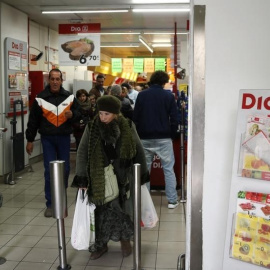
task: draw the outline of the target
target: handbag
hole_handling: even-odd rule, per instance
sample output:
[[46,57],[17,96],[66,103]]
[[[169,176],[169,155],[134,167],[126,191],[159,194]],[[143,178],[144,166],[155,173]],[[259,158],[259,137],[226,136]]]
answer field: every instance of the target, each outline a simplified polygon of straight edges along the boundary
[[141,186],[141,227],[146,228],[154,228],[157,224],[159,220],[158,217],[155,207],[148,189],[146,185],[147,184],[145,184]]
[[104,168],[105,180],[105,198],[104,203],[107,203],[113,200],[119,196],[119,190],[117,178],[114,172],[114,169],[111,163],[110,165]]
[[[75,209],[71,234],[71,244],[74,249],[79,250],[88,250],[89,246],[89,243],[95,241],[95,227],[94,212],[95,208],[96,208],[94,204],[89,204],[88,199],[86,191],[83,199],[83,190],[79,189],[78,191],[76,204]],[[91,222],[90,220],[91,217]]]

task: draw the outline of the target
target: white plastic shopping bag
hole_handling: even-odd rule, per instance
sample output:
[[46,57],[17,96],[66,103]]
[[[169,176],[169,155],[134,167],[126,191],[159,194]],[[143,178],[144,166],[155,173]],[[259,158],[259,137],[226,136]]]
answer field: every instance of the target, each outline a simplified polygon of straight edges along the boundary
[[159,219],[158,218],[155,207],[152,200],[151,196],[148,189],[146,185],[145,184],[141,186],[141,227],[146,228],[154,228],[157,224]]
[[[71,244],[74,249],[81,250],[88,250],[90,242],[94,242],[95,238],[95,234],[94,215],[95,205],[91,204],[88,203],[88,197],[85,191],[85,195],[83,199],[83,196],[82,189],[79,189],[76,203],[74,215],[72,228],[71,235]],[[92,221],[90,223],[90,216]]]
[[95,241],[95,214],[94,212],[96,207],[92,202],[90,205],[90,238],[89,243],[94,243]]

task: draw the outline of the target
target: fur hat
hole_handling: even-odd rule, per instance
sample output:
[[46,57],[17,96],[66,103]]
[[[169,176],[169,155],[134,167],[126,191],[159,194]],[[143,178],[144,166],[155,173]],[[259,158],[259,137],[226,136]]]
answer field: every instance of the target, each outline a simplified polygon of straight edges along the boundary
[[109,112],[114,114],[118,114],[120,113],[121,103],[119,99],[111,95],[105,95],[97,99],[97,106],[99,111],[104,111]]

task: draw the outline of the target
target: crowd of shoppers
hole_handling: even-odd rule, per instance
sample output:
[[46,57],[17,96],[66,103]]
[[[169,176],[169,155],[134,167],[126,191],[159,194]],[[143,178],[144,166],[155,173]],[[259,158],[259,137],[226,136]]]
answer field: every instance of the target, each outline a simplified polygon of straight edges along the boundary
[[[86,190],[90,202],[96,204],[95,217],[95,228],[96,236],[95,243],[89,247],[90,259],[96,260],[109,250],[107,243],[111,240],[121,243],[122,256],[130,256],[132,250],[130,242],[133,238],[133,192],[134,188],[133,175],[133,164],[137,163],[141,164],[141,185],[146,183],[150,191],[150,180],[151,166],[155,154],[160,157],[165,177],[165,191],[168,201],[168,208],[173,209],[179,205],[176,187],[176,178],[174,172],[174,156],[172,142],[178,127],[176,102],[174,96],[169,92],[164,90],[164,86],[169,80],[168,73],[161,71],[155,71],[150,78],[150,87],[143,90],[137,91],[132,83],[125,83],[111,86],[106,89],[104,85],[105,77],[101,73],[97,76],[95,85],[88,94],[85,89],[81,89],[76,92],[76,98],[62,87],[62,72],[58,69],[52,69],[49,74],[49,84],[36,98],[31,109],[27,126],[26,135],[27,142],[26,151],[30,156],[33,150],[33,142],[37,133],[41,133],[41,140],[43,148],[46,208],[44,215],[48,218],[52,216],[49,163],[54,160],[60,159],[65,161],[65,184],[67,188],[70,167],[69,163],[70,141],[70,135],[73,131],[76,142],[77,155],[76,160],[76,173],[71,186]],[[117,179],[119,190],[119,196],[109,202],[105,202],[105,167],[112,166]]]

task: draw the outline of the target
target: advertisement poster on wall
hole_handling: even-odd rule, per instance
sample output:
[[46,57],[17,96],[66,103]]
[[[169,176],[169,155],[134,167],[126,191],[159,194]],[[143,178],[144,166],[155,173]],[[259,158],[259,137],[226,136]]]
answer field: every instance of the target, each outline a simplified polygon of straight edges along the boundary
[[21,100],[23,103],[23,113],[25,114],[27,113],[28,99],[28,77],[27,73],[28,63],[28,56],[27,58],[28,49],[27,42],[7,37],[4,43],[4,65],[5,87],[6,91],[5,95],[6,99],[5,106],[5,111],[8,117],[14,116],[14,109],[17,114],[21,113],[21,107],[19,103],[15,107],[13,103],[17,100]]
[[270,90],[248,89],[250,90],[240,90],[237,116],[235,142],[232,174],[230,190],[230,196],[227,200],[229,205],[227,221],[227,228],[224,255],[224,261],[223,265],[226,265],[226,269],[233,269],[237,270],[244,269],[250,270],[262,267],[270,267],[270,196],[269,184],[270,174]]
[[74,66],[72,65],[81,66],[100,66],[100,34],[86,34],[84,35],[59,35],[59,64],[66,66]]
[[92,24],[60,24],[58,34],[59,32],[59,65],[68,66],[100,66],[100,24]]

